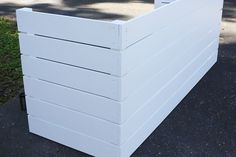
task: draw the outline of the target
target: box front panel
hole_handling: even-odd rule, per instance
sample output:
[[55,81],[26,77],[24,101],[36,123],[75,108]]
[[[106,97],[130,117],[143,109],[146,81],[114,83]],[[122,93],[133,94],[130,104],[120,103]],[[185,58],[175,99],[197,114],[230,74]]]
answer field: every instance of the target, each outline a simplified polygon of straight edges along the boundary
[[121,107],[120,102],[109,99],[103,97],[88,93],[77,90],[52,83],[37,79],[32,78],[25,76],[24,77],[24,84],[25,94],[30,97],[37,98],[35,99],[41,100],[64,107],[68,109],[69,109],[90,115],[105,120],[115,123],[120,123],[120,115]]
[[119,100],[120,94],[120,78],[110,75],[77,67],[47,60],[34,57],[30,56],[22,55],[21,58],[23,70],[23,74],[26,76],[31,77],[50,82],[64,86],[74,89],[93,94],[105,97],[110,99]]

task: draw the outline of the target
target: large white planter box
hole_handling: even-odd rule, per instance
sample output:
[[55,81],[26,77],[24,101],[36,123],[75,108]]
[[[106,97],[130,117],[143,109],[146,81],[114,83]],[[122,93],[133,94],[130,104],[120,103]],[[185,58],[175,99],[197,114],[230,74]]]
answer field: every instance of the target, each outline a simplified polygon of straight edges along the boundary
[[81,151],[99,157],[129,157],[166,117],[197,83],[216,61],[219,41],[220,24],[223,4],[223,0],[177,0],[168,4],[164,3],[157,3],[156,9],[142,16],[126,21],[114,21],[110,22],[37,12],[25,8],[17,10],[17,19],[20,38],[21,55],[27,104],[29,127],[31,132]]

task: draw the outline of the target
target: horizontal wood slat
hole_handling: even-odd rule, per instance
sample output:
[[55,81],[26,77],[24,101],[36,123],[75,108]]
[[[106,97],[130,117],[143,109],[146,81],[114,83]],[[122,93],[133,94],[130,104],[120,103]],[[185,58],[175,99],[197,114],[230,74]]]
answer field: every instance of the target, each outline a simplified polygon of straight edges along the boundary
[[121,107],[120,102],[109,99],[84,92],[77,90],[65,87],[55,84],[40,80],[24,76],[24,87],[26,95],[37,99],[42,100],[65,107],[66,108],[84,113],[115,123],[120,123],[121,109]]
[[44,137],[62,144],[70,147],[90,154],[99,157],[111,157],[108,155],[112,155],[112,157],[121,157],[119,147],[105,142],[101,140],[82,134],[79,133],[69,129],[51,123],[35,117],[28,115],[29,130],[33,133]]
[[75,111],[56,105],[39,100],[28,97],[26,97],[27,104],[27,110],[28,114],[39,118],[55,124],[89,136],[102,140],[106,141],[108,143],[112,143],[118,145],[120,142],[120,126],[116,124],[103,120],[97,118],[86,114]]
[[128,21],[123,25],[123,29],[127,30],[126,31],[125,35],[126,39],[126,43],[124,47],[127,47],[148,36],[163,29],[163,28],[169,26],[167,25],[172,25],[177,22],[183,17],[205,6],[210,6],[209,8],[209,12],[210,12],[214,11],[215,7],[213,6],[220,6],[219,10],[222,9],[223,5],[223,0],[177,0],[173,2],[162,7],[156,9],[151,12],[147,13],[143,16],[137,17]]
[[115,75],[120,75],[120,54],[116,51],[109,49],[82,44],[71,42],[55,39],[40,36],[25,34],[24,32],[19,34],[21,53],[24,55],[28,55],[36,57],[44,58],[50,60],[85,68],[102,72]]
[[62,64],[41,59],[35,58],[36,57],[27,56],[21,55],[23,74],[27,76],[32,77],[66,86],[79,90],[105,97],[112,99],[118,100],[120,97],[120,93],[119,89],[120,85],[120,78],[109,75],[88,70],[67,65]]
[[21,32],[46,36],[56,38],[78,42],[115,49],[119,49],[119,25],[109,22],[95,20],[75,17],[38,12],[32,11],[26,8],[16,10],[18,30]]

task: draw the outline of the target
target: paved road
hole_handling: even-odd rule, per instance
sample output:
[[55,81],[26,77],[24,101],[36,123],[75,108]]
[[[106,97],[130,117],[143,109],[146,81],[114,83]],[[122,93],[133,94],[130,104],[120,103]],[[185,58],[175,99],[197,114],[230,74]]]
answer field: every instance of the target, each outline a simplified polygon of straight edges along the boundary
[[[219,55],[219,60],[215,65],[168,117],[137,150],[131,157],[236,157],[236,29],[235,25],[236,13],[236,3],[232,0],[226,0],[224,11],[223,26]],[[54,156],[59,157],[90,157],[82,153],[32,134],[28,133],[27,124],[26,113],[19,110],[19,101],[16,97],[6,105],[0,108],[0,157],[50,157]]]

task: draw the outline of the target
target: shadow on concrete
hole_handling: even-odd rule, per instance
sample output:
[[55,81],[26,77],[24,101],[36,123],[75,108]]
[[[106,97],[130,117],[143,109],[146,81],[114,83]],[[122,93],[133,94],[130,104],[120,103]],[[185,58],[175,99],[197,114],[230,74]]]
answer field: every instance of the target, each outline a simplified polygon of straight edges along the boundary
[[154,3],[154,0],[63,0],[63,3],[67,6],[72,7],[82,5],[84,5],[98,3],[110,2],[121,3],[135,2],[146,3]]
[[12,3],[8,3],[0,6],[0,16],[5,16],[12,17],[14,20],[15,16],[15,10],[24,7],[28,7],[33,9],[33,10],[45,12],[50,13],[65,15],[72,16],[77,16],[87,18],[96,19],[111,20],[119,18],[120,19],[126,19],[130,18],[130,17],[119,14],[114,14],[101,12],[97,9],[86,8],[80,7],[79,9],[73,10],[65,10],[62,8],[57,8],[53,5],[49,4],[40,4],[30,5],[25,6],[19,5]]
[[236,22],[235,17],[236,19],[236,5],[235,0],[228,0],[224,2],[223,18],[224,21],[231,22]]
[[[144,3],[148,3],[153,4],[155,0],[62,0],[61,5],[61,6],[65,6],[61,7],[47,3],[44,3],[32,5],[20,5],[16,3],[6,3],[0,4],[0,16],[9,16],[15,18],[15,10],[24,7],[29,7],[34,9],[34,10],[46,12],[51,13],[67,15],[72,16],[78,16],[87,18],[98,19],[111,19],[109,20],[118,19],[125,20],[131,18],[129,17],[124,15],[118,14],[105,13],[101,11],[98,9],[86,8],[82,6],[86,5],[100,3],[110,2],[121,3],[135,2]],[[224,4],[223,20],[229,22],[235,22],[234,18],[236,17],[236,9],[235,11],[236,5],[235,0],[226,0]],[[71,10],[67,10],[64,8],[71,8]]]
[[[229,43],[220,44],[219,51],[219,60],[233,62],[233,60],[236,64],[236,41],[235,42]],[[236,65],[232,68],[236,69]],[[235,39],[236,40],[236,37],[234,37]]]
[[10,3],[0,4],[0,16],[9,16],[13,18],[14,20],[15,16],[15,11],[20,8],[25,7],[33,8],[34,10],[39,11],[50,13],[58,14],[81,17],[94,19],[113,20],[117,19],[124,20],[131,18],[131,17],[122,14],[114,13],[105,13],[98,9],[83,7],[85,5],[91,4],[108,2],[121,3],[131,2],[148,3],[153,3],[154,0],[63,0],[61,4],[60,5],[62,6],[47,3],[43,3],[32,5],[21,5],[14,3]]

